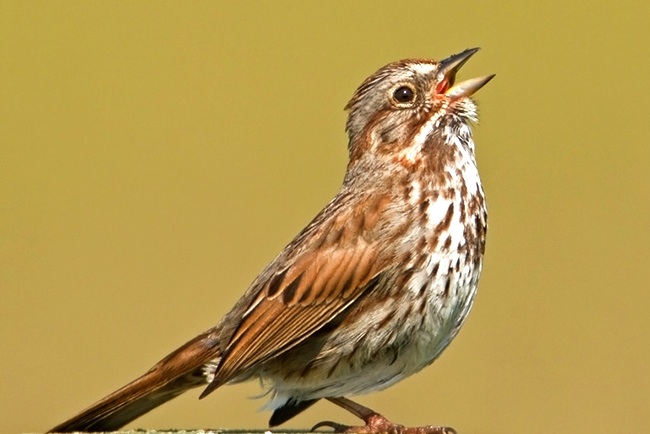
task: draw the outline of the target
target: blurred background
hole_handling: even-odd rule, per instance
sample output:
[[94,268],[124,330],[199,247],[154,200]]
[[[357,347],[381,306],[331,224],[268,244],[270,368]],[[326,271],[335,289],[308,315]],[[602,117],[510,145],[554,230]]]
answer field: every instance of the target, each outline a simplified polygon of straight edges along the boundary
[[[362,80],[385,63],[405,57],[443,57],[477,45],[483,48],[461,71],[460,79],[496,72],[498,77],[476,95],[483,113],[476,134],[478,160],[490,208],[490,227],[484,272],[474,309],[458,338],[432,367],[383,392],[358,399],[402,424],[446,424],[463,433],[546,433],[550,430],[575,433],[646,432],[650,424],[650,297],[650,174],[648,56],[650,5],[637,1],[511,2],[502,7],[481,2],[160,2],[1,2],[0,13],[0,433],[43,432],[145,371],[171,350],[218,321],[258,273],[337,191],[347,162],[344,105]],[[222,388],[201,402],[194,390],[130,425],[151,428],[265,428],[269,414],[257,411],[264,401],[247,399],[261,392],[257,383]],[[323,419],[357,422],[342,410],[323,401],[286,426],[306,428]]]

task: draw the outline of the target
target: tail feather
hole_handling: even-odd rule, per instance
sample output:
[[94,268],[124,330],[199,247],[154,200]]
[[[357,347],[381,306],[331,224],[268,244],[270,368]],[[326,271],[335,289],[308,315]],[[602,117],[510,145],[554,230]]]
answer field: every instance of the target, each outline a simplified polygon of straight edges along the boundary
[[310,399],[312,400],[296,401],[290,400],[281,407],[275,409],[269,421],[269,426],[274,427],[282,424],[291,419],[316,403],[320,399]]
[[114,431],[151,410],[185,392],[193,388],[207,384],[207,379],[203,368],[205,364],[220,358],[220,349],[213,329],[209,330],[188,342],[159,362],[145,374],[97,402],[70,419],[52,428],[48,433],[59,433],[81,431],[91,432]]

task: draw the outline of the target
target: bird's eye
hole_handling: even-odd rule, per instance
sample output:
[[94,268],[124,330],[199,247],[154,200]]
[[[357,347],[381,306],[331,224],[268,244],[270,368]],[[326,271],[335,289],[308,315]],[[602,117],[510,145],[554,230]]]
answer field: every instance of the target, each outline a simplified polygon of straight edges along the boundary
[[394,101],[400,104],[409,103],[413,101],[415,97],[414,89],[408,86],[401,86],[394,91],[393,96]]

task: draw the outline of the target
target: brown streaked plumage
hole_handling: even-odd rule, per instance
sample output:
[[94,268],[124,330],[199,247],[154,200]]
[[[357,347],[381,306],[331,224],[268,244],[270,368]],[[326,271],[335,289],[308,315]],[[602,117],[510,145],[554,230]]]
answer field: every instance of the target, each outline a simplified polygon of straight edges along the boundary
[[380,415],[343,397],[384,389],[432,363],[455,336],[471,308],[481,268],[487,225],[487,211],[475,160],[470,123],[478,118],[471,96],[494,76],[487,76],[455,83],[456,72],[478,49],[470,49],[439,62],[423,59],[402,60],[385,66],[363,82],[348,104],[349,165],[340,191],[304,230],[264,269],[221,322],[168,355],[145,374],[49,432],[114,430],[193,387],[205,386],[201,399],[222,385],[258,378],[268,385],[271,399],[267,406],[274,411],[269,425],[280,425],[324,397],[366,421],[364,427],[344,427],[330,422],[318,424],[355,432],[442,433],[446,428],[434,426],[407,428],[392,423]]

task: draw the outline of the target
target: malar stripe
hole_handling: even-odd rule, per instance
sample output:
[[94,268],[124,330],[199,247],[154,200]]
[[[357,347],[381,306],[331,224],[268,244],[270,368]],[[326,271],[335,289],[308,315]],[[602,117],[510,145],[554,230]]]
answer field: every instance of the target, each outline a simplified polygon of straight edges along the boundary
[[428,141],[430,137],[434,134],[439,121],[439,116],[431,116],[422,126],[414,136],[413,140],[410,145],[407,149],[405,157],[411,161],[416,161],[418,154],[422,151],[422,146],[414,146],[418,144],[422,145]]

